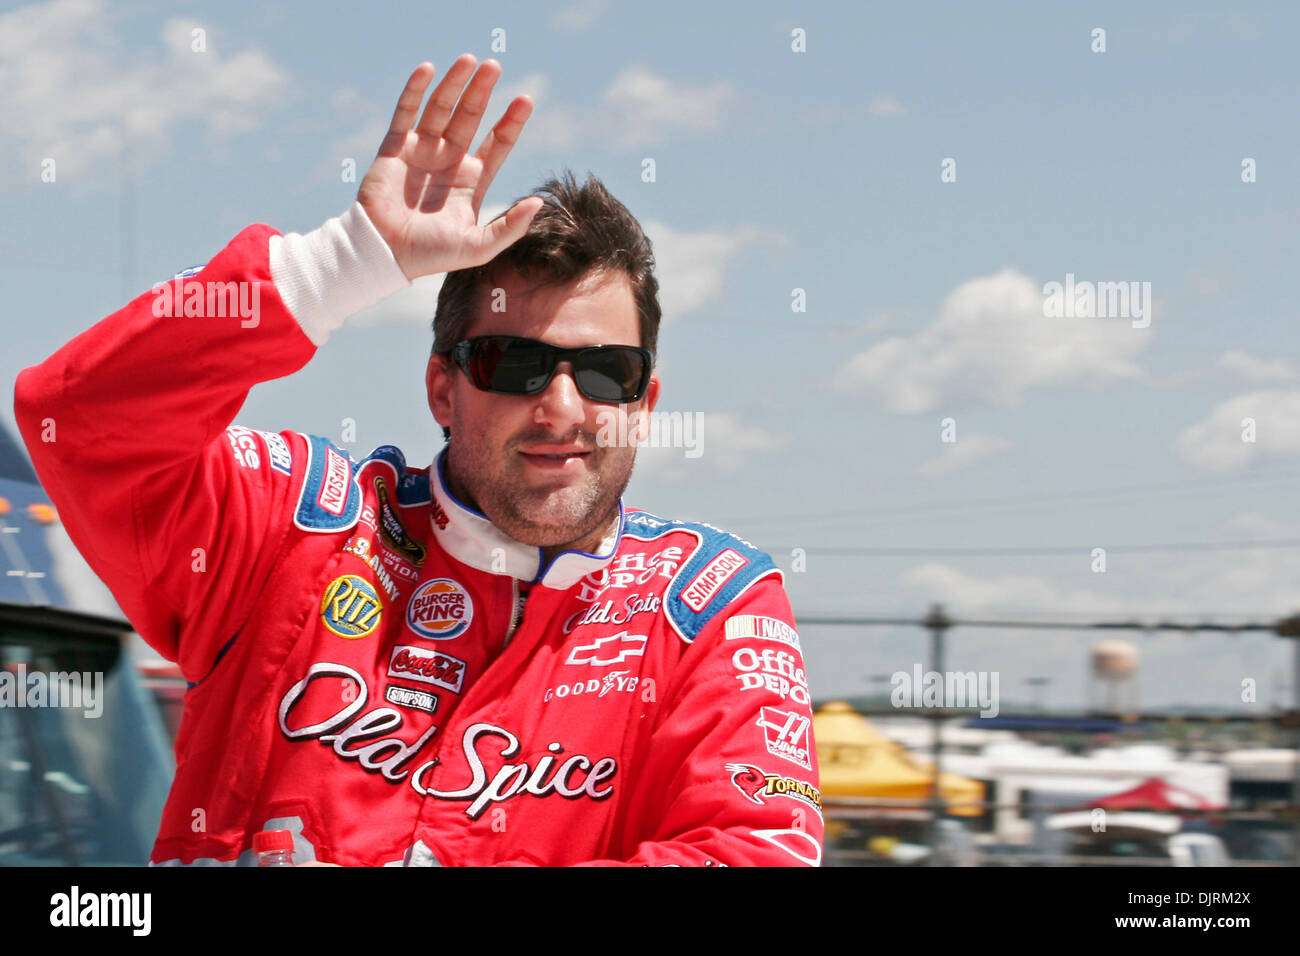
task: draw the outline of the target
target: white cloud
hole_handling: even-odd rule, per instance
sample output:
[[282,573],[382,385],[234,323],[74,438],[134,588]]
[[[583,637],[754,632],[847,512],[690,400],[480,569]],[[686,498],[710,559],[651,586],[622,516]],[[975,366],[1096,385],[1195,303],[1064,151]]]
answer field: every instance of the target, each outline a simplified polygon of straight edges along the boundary
[[566,6],[553,14],[550,22],[556,28],[566,30],[583,30],[592,26],[607,10],[609,6],[608,0],[572,0]]
[[735,89],[726,81],[694,86],[681,84],[641,66],[634,65],[626,68],[616,77],[603,96],[607,111],[607,131],[613,133],[623,146],[633,147],[660,143],[671,131],[679,129],[698,131],[713,130],[721,125]]
[[118,38],[116,21],[100,0],[58,0],[24,7],[0,17],[0,117],[0,136],[16,144],[17,150],[33,163],[48,156],[56,161],[59,174],[78,173],[105,159],[115,159],[128,141],[138,164],[156,156],[177,122],[196,119],[211,135],[222,136],[259,128],[271,100],[287,86],[287,75],[260,51],[233,52],[209,33],[206,52],[191,51],[191,31],[200,23],[187,19],[171,19],[163,25],[159,42],[147,47],[128,47]]
[[532,98],[535,107],[526,124],[511,155],[532,148],[562,152],[577,145],[587,118],[578,110],[552,101],[549,93],[550,81],[546,74],[532,73],[510,82],[499,85],[492,98],[492,108],[497,111],[489,116],[493,124],[515,97],[526,94]]
[[761,242],[786,243],[785,237],[771,231],[755,227],[739,227],[729,230],[710,230],[694,232],[679,230],[657,221],[649,221],[643,227],[653,246],[656,260],[656,274],[660,284],[660,301],[665,325],[722,298],[726,269],[747,246]]
[[[653,221],[643,225],[652,242],[656,259],[656,275],[660,283],[660,301],[665,325],[722,298],[727,268],[747,246],[761,242],[787,242],[782,235],[757,227],[739,227],[730,231],[712,230],[693,232],[675,229],[661,222]],[[399,324],[411,324],[430,327],[443,275],[422,277],[403,290],[349,319],[347,324],[361,326]],[[486,224],[509,207],[504,203],[488,203],[480,209],[479,223]]]
[[[1231,398],[1214,407],[1206,419],[1185,429],[1174,442],[1174,449],[1181,459],[1202,471],[1223,474],[1239,471],[1258,457],[1292,457],[1300,454],[1300,391],[1263,390]],[[1247,428],[1244,419],[1254,420],[1254,441],[1243,440]]]
[[435,276],[424,276],[415,280],[407,287],[395,293],[383,301],[352,316],[347,321],[348,326],[362,327],[384,325],[417,325],[431,330],[439,292],[444,278],[443,273]]
[[1009,575],[978,577],[939,562],[928,562],[915,567],[902,576],[903,583],[917,590],[928,600],[942,602],[950,613],[969,614],[980,612],[1013,610],[1017,612],[1048,611],[1067,614],[1080,613],[1120,613],[1129,605],[1122,600],[1080,588],[1068,590],[1045,576]]
[[1219,367],[1250,382],[1265,383],[1294,381],[1297,377],[1297,370],[1284,358],[1269,359],[1255,356],[1240,350],[1228,350],[1218,360]]
[[846,393],[867,395],[895,413],[923,414],[954,403],[985,402],[1005,407],[1017,405],[1027,390],[1039,387],[1084,384],[1095,386],[1142,376],[1142,370],[1130,360],[1150,342],[1150,329],[1135,329],[1129,320],[1110,318],[1049,318],[1044,316],[1044,296],[1038,283],[1012,267],[965,282],[946,297],[935,322],[911,336],[893,336],[852,357],[833,377],[831,386]]
[[957,441],[944,444],[939,455],[919,465],[915,470],[919,477],[932,478],[947,475],[968,467],[984,459],[1010,449],[1014,443],[1004,437],[984,434],[960,435]]
[[[637,450],[636,473],[638,477],[661,481],[697,480],[702,476],[724,476],[733,475],[760,457],[784,449],[790,442],[790,436],[750,423],[731,412],[687,412],[680,412],[683,425],[679,428],[660,427],[659,434],[665,437],[674,434],[682,436],[684,447],[644,445]],[[695,424],[688,423],[687,418],[694,418]]]
[[516,95],[527,94],[534,100],[534,111],[521,134],[516,151],[535,148],[562,151],[586,144],[606,146],[610,143],[629,148],[658,144],[679,131],[708,131],[720,128],[736,93],[732,85],[724,81],[696,85],[682,84],[640,65],[627,66],[611,81],[599,102],[580,108],[551,100],[549,76],[537,72],[500,86],[492,99],[504,108]]
[[878,117],[887,117],[904,115],[906,111],[902,102],[892,95],[886,94],[873,97],[868,106],[868,111],[870,115]]

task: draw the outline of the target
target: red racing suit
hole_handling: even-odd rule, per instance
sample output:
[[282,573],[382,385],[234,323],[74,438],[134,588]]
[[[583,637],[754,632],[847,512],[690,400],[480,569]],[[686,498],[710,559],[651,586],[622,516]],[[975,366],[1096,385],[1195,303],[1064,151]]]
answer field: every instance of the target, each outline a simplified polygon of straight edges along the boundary
[[446,491],[442,452],[429,468],[409,468],[399,450],[385,445],[360,462],[321,437],[231,426],[252,385],[298,371],[345,317],[408,284],[383,240],[358,205],[311,234],[283,236],[264,224],[248,227],[207,265],[155,286],[17,378],[15,413],[38,473],[72,538],[146,642],[178,666],[190,685],[176,744],[177,769],[151,859],[154,864],[252,863],[252,835],[265,828],[292,830],[297,863],[313,859],[347,865],[625,864],[820,864],[823,827],[809,697],[799,639],[779,568],[748,542],[715,528],[624,509],[597,553],[565,552],[543,567],[541,549],[517,542]]

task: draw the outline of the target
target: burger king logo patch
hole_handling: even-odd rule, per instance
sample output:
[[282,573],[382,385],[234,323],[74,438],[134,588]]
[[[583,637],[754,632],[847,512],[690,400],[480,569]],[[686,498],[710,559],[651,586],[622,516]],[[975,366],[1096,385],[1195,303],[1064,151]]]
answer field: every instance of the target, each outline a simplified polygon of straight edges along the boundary
[[406,620],[408,627],[418,636],[433,640],[449,639],[459,636],[469,628],[473,614],[472,601],[467,591],[456,581],[444,578],[430,580],[421,584],[413,594],[407,607]]
[[328,629],[339,636],[350,639],[361,639],[374,632],[379,625],[383,608],[382,602],[374,587],[366,580],[356,575],[346,574],[334,579],[323,594],[320,615],[323,622]]

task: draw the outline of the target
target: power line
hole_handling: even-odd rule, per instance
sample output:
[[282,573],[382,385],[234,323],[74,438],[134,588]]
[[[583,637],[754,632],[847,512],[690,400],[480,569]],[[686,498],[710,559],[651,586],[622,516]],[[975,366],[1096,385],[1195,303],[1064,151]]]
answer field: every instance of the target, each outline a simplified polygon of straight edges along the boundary
[[748,527],[777,524],[835,521],[840,522],[861,517],[889,519],[898,516],[958,511],[968,512],[986,508],[1020,508],[1053,503],[1066,503],[1077,505],[1085,501],[1146,494],[1195,493],[1209,491],[1230,491],[1240,486],[1283,481],[1294,481],[1300,478],[1300,471],[1289,469],[1232,478],[1208,478],[1075,490],[1033,495],[986,496],[964,499],[884,506],[862,509],[847,509],[798,515],[748,516],[737,518],[722,518],[714,522]]
[[1180,553],[1206,551],[1300,548],[1300,539],[1278,539],[1261,541],[1194,542],[1143,544],[1104,545],[1097,543],[1070,546],[982,547],[941,546],[912,548],[900,547],[877,548],[793,545],[773,545],[766,549],[771,552],[785,552],[800,549],[806,553],[847,557],[933,557],[956,556],[1010,556],[1087,555],[1095,548],[1102,547],[1108,553]]

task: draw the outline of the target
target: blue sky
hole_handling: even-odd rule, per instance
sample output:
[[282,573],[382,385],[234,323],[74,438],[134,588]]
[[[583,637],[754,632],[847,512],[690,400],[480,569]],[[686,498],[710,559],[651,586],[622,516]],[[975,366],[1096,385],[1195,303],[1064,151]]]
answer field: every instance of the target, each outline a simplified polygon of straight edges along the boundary
[[[661,335],[662,409],[704,414],[703,455],[644,449],[626,501],[664,515],[707,520],[745,535],[791,570],[793,548],[807,553],[806,570],[786,575],[796,614],[920,614],[934,600],[963,616],[1269,619],[1300,610],[1300,556],[1290,547],[1123,551],[1121,546],[1300,539],[1300,357],[1296,353],[1294,278],[1300,211],[1296,9],[1288,4],[925,5],[598,3],[519,4],[98,3],[83,0],[0,8],[1,275],[7,295],[0,381],[37,361],[152,282],[207,259],[251,221],[302,232],[347,209],[356,191],[339,173],[348,157],[364,172],[410,68],[428,58],[442,71],[463,50],[504,65],[491,119],[520,91],[532,94],[538,108],[488,197],[489,216],[563,166],[597,173],[643,222],[659,256],[666,324]],[[424,465],[441,443],[422,396],[436,283],[421,283],[349,324],[295,377],[255,388],[239,421],[340,437],[342,419],[357,420],[354,457],[390,442]],[[1289,651],[1276,638],[1140,637],[1144,702],[1236,706],[1246,677],[1271,704],[1291,669]],[[1048,675],[1054,703],[1083,702],[1087,639],[1058,633],[953,632],[950,667],[1000,671],[1004,699],[1020,699],[1025,676]],[[927,644],[921,631],[802,628],[816,696],[865,692],[868,675],[911,669]],[[1148,329],[1120,317],[1046,318],[1041,287],[1068,275],[1092,282],[1150,282],[1153,305]],[[1106,573],[1091,570],[1094,547],[1109,548]],[[56,182],[41,182],[42,159],[56,159]],[[1256,441],[1241,441],[1242,418],[1256,420]],[[954,419],[957,441],[941,442],[942,419]],[[792,289],[805,290],[807,311],[791,311]],[[956,181],[940,181],[944,159],[956,160]],[[790,49],[793,29],[806,31],[806,52]],[[1244,158],[1255,160],[1256,182],[1241,181]],[[1105,29],[1106,52],[1092,52],[1095,28]],[[206,51],[192,51],[193,29],[205,30]],[[641,180],[646,157],[655,160],[655,182]]]

